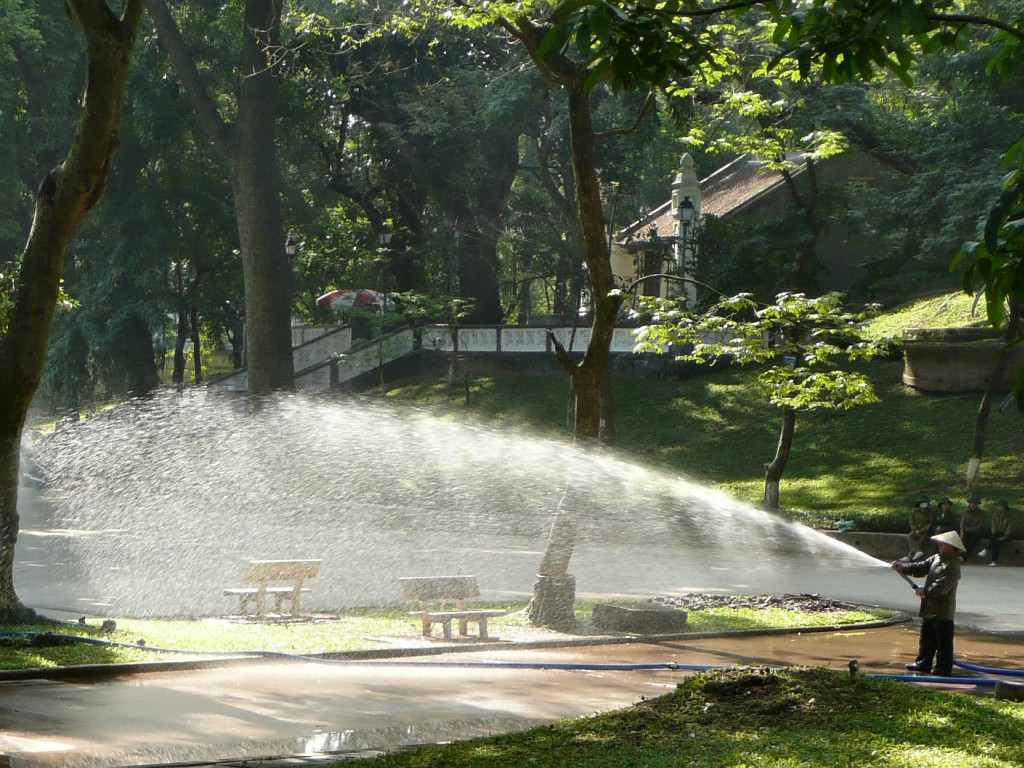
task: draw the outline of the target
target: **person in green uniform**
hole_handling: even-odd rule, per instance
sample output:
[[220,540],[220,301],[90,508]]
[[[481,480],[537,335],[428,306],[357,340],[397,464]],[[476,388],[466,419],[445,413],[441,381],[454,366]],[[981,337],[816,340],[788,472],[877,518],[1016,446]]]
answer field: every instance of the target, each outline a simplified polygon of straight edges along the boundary
[[934,520],[933,513],[928,496],[923,494],[918,496],[912,508],[910,520],[910,531],[907,535],[908,547],[908,555],[904,558],[904,562],[915,561],[924,558],[926,549],[931,548],[926,544],[934,532]]
[[998,564],[1001,546],[1012,541],[1013,525],[1012,514],[1008,500],[1001,500],[996,503],[995,511],[992,518],[991,527],[992,534],[988,544],[988,548],[979,553],[980,557],[990,556],[991,560],[988,566],[993,567]]
[[965,547],[963,558],[965,563],[983,542],[985,534],[986,517],[984,511],[980,506],[981,498],[979,494],[971,494],[968,499],[968,506],[962,515],[959,532]]

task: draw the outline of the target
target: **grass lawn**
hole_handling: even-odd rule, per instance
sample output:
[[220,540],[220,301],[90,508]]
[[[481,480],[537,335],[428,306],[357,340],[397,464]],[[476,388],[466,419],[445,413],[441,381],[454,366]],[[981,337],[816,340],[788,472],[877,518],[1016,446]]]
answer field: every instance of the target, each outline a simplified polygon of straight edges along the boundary
[[519,733],[410,750],[361,763],[369,768],[515,768],[532,765],[548,768],[706,768],[741,767],[802,768],[806,766],[877,766],[910,768],[962,766],[1018,766],[1024,763],[1024,706],[1020,704],[923,689],[897,682],[859,677],[852,682],[847,674],[821,669],[789,668],[777,671],[757,669],[719,670],[685,679],[673,693],[615,712],[565,721]]
[[[372,608],[350,611],[341,616],[300,623],[240,622],[223,619],[197,620],[145,620],[119,619],[115,631],[106,634],[77,624],[5,626],[4,633],[73,634],[119,645],[103,645],[72,642],[47,643],[45,636],[36,640],[19,634],[0,638],[0,670],[90,664],[112,664],[187,658],[191,656],[148,651],[136,646],[140,638],[150,648],[173,649],[203,653],[254,651],[305,654],[393,648],[375,637],[417,637],[421,626],[402,608]],[[800,628],[825,627],[889,618],[892,612],[878,609],[846,610],[811,613],[774,607],[765,609],[716,607],[689,611],[687,622],[689,632],[754,631],[775,628]],[[491,635],[501,638],[501,632],[528,626],[525,602],[494,604],[482,602],[474,606],[508,609],[510,615],[490,620]],[[577,600],[576,608],[581,627],[586,627],[596,600]]]

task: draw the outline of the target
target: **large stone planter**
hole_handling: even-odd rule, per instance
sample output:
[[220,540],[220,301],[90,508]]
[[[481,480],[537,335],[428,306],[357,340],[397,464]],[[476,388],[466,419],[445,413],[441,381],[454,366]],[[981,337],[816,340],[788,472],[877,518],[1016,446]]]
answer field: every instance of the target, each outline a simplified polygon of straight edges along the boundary
[[[927,331],[914,331],[905,342],[905,363],[903,377],[904,383],[917,389],[932,392],[974,392],[987,390],[998,357],[1006,349],[993,329],[931,329]],[[1018,345],[1007,351],[1010,359],[998,384],[999,389],[1009,389],[1024,362],[1024,345]]]

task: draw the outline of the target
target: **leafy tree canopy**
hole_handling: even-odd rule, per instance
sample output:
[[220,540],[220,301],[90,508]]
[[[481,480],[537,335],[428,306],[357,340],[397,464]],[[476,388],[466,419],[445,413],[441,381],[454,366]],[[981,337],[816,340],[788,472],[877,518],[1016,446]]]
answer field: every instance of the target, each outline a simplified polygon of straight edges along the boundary
[[871,358],[888,351],[889,341],[870,340],[862,335],[862,325],[880,309],[873,304],[856,313],[844,309],[843,294],[831,293],[816,298],[785,292],[777,295],[773,303],[763,305],[748,293],[722,298],[708,311],[698,314],[687,311],[672,303],[661,303],[648,324],[638,332],[639,349],[643,351],[659,350],[668,345],[681,345],[685,350],[679,359],[707,363],[723,360],[764,365],[757,376],[771,405],[801,410],[821,409],[847,409],[877,400],[869,380],[859,373],[839,370],[837,362]]

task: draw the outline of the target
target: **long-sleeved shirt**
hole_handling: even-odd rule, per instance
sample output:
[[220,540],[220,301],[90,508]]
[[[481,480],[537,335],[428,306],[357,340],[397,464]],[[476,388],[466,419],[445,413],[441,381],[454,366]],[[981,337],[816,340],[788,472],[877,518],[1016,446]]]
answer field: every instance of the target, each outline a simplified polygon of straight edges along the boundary
[[907,564],[904,568],[904,572],[912,576],[925,576],[919,615],[923,618],[933,618],[953,620],[956,608],[956,593],[961,574],[961,560],[958,553],[947,555],[938,553],[922,561]]
[[1009,509],[997,507],[993,515],[991,527],[993,533],[1002,532],[1002,538],[1010,538],[1012,533],[1013,525],[1012,515]]
[[968,507],[963,513],[960,532],[962,537],[972,533],[978,534],[982,533],[985,519],[984,511],[979,507]]

